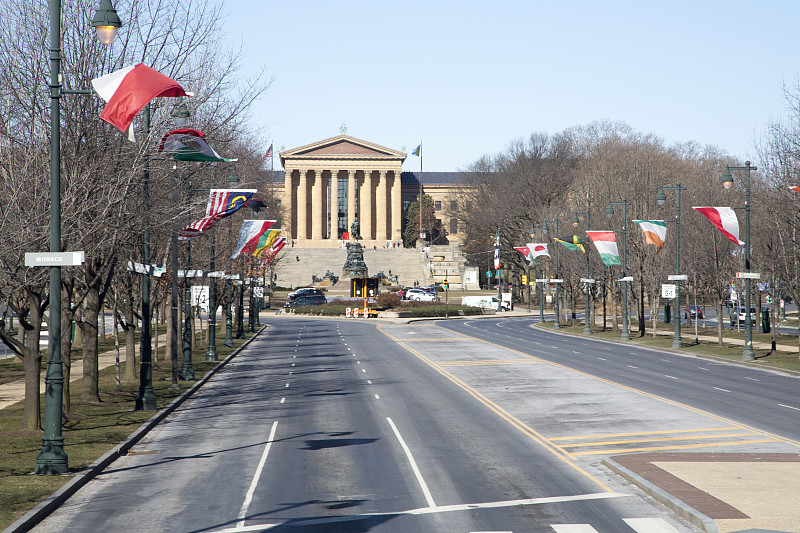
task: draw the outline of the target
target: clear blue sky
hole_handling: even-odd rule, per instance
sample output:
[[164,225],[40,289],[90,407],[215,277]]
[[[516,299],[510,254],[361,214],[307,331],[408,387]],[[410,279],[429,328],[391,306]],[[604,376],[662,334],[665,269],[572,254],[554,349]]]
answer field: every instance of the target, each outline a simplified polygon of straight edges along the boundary
[[[742,160],[749,158],[757,162],[753,144],[768,122],[786,115],[783,85],[794,85],[800,77],[800,0],[722,1],[440,1],[323,1],[285,2],[239,0],[225,3],[230,14],[224,23],[232,45],[244,44],[242,63],[245,73],[264,65],[275,80],[257,107],[252,119],[264,129],[263,147],[291,148],[339,134],[343,122],[350,135],[410,153],[422,141],[424,171],[461,170],[482,155],[502,152],[511,140],[536,132],[557,133],[569,127],[599,120],[622,121],[643,133],[655,133],[668,144],[693,140],[703,145],[713,144]],[[419,170],[419,159],[409,155],[403,169]]]

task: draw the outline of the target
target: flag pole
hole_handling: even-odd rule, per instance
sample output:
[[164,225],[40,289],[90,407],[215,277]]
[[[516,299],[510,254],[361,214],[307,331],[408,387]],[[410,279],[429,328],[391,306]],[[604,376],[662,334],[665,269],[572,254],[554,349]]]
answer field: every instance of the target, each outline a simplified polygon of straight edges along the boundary
[[418,146],[418,153],[420,160],[419,190],[419,230],[420,240],[423,240],[423,236],[422,232],[423,228],[422,221],[423,186],[423,173],[421,143],[421,141]]

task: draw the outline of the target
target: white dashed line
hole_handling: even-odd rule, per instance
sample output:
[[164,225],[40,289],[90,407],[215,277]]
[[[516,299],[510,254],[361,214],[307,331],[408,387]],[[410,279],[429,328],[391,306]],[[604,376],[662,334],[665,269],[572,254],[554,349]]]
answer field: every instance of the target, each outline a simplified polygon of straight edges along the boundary
[[285,386],[285,388],[288,388],[289,387],[289,383],[286,383]]
[[750,377],[746,377],[744,378],[750,380],[755,381],[760,381],[759,379]]
[[666,375],[664,376],[672,379],[679,380],[680,378],[674,376],[668,375]]
[[372,384],[372,381],[371,380],[367,380],[368,384]]
[[698,367],[698,369],[706,371],[710,371],[710,369],[703,367]]
[[380,399],[379,395],[377,394],[374,395],[376,399]]
[[713,387],[716,390],[723,391],[721,392],[726,392],[730,393],[732,391],[724,389],[723,388]]
[[281,398],[280,402],[281,404],[285,403],[285,397],[283,398]]
[[598,360],[606,361],[607,359],[601,357],[597,357]]
[[365,373],[366,373],[366,369],[363,369],[362,367],[362,372]]
[[784,407],[786,408],[800,411],[800,408],[787,405],[783,404],[778,404],[779,406]]
[[637,369],[638,367],[631,365],[626,365],[630,368]]

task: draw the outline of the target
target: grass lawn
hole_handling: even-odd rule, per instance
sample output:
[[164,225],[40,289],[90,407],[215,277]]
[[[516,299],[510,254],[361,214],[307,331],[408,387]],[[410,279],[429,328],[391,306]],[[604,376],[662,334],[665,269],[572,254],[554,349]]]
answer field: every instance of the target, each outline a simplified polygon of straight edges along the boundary
[[[153,415],[155,411],[133,411],[139,387],[138,376],[136,382],[123,382],[118,391],[115,376],[115,368],[111,366],[100,371],[101,403],[82,403],[80,399],[81,385],[79,381],[71,384],[72,411],[64,416],[63,433],[70,472],[75,473],[85,468],[126,438]],[[55,476],[32,475],[40,448],[43,431],[22,431],[23,401],[0,411],[0,517],[0,530],[4,529],[71,479],[71,475]],[[180,389],[171,388],[171,362],[164,359],[164,347],[160,346],[158,361],[153,368],[153,385],[158,407],[162,409],[194,383],[180,381]],[[205,361],[206,346],[195,343],[193,351],[193,367],[196,378],[200,378],[218,363]],[[0,380],[22,379],[22,364],[14,360],[0,361]],[[246,339],[234,340],[235,347],[231,349],[222,346],[225,330],[217,324],[217,355],[221,361],[253,335],[245,334]],[[113,349],[113,336],[101,346],[101,352]],[[72,359],[81,357],[80,349],[73,350]],[[120,364],[120,374],[124,376],[125,365],[124,360]],[[44,393],[42,399],[42,416],[44,416]],[[124,345],[120,357],[124,359]]]

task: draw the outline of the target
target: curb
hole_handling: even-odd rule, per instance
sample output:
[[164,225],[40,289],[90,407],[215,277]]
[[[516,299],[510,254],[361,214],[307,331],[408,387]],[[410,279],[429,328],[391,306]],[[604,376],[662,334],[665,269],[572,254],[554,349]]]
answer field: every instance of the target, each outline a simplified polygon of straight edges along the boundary
[[68,499],[117,459],[124,455],[148,433],[191,396],[215,374],[225,366],[269,326],[263,325],[260,330],[222,361],[221,361],[191,387],[145,422],[126,439],[99,458],[91,465],[74,475],[72,479],[58,490],[5,529],[1,533],[20,533],[28,531],[57,509]]
[[601,463],[608,467],[614,472],[638,487],[651,497],[668,507],[681,517],[708,533],[720,533],[718,528],[713,519],[691,507],[679,499],[664,491],[632,471],[609,458],[604,458]]

